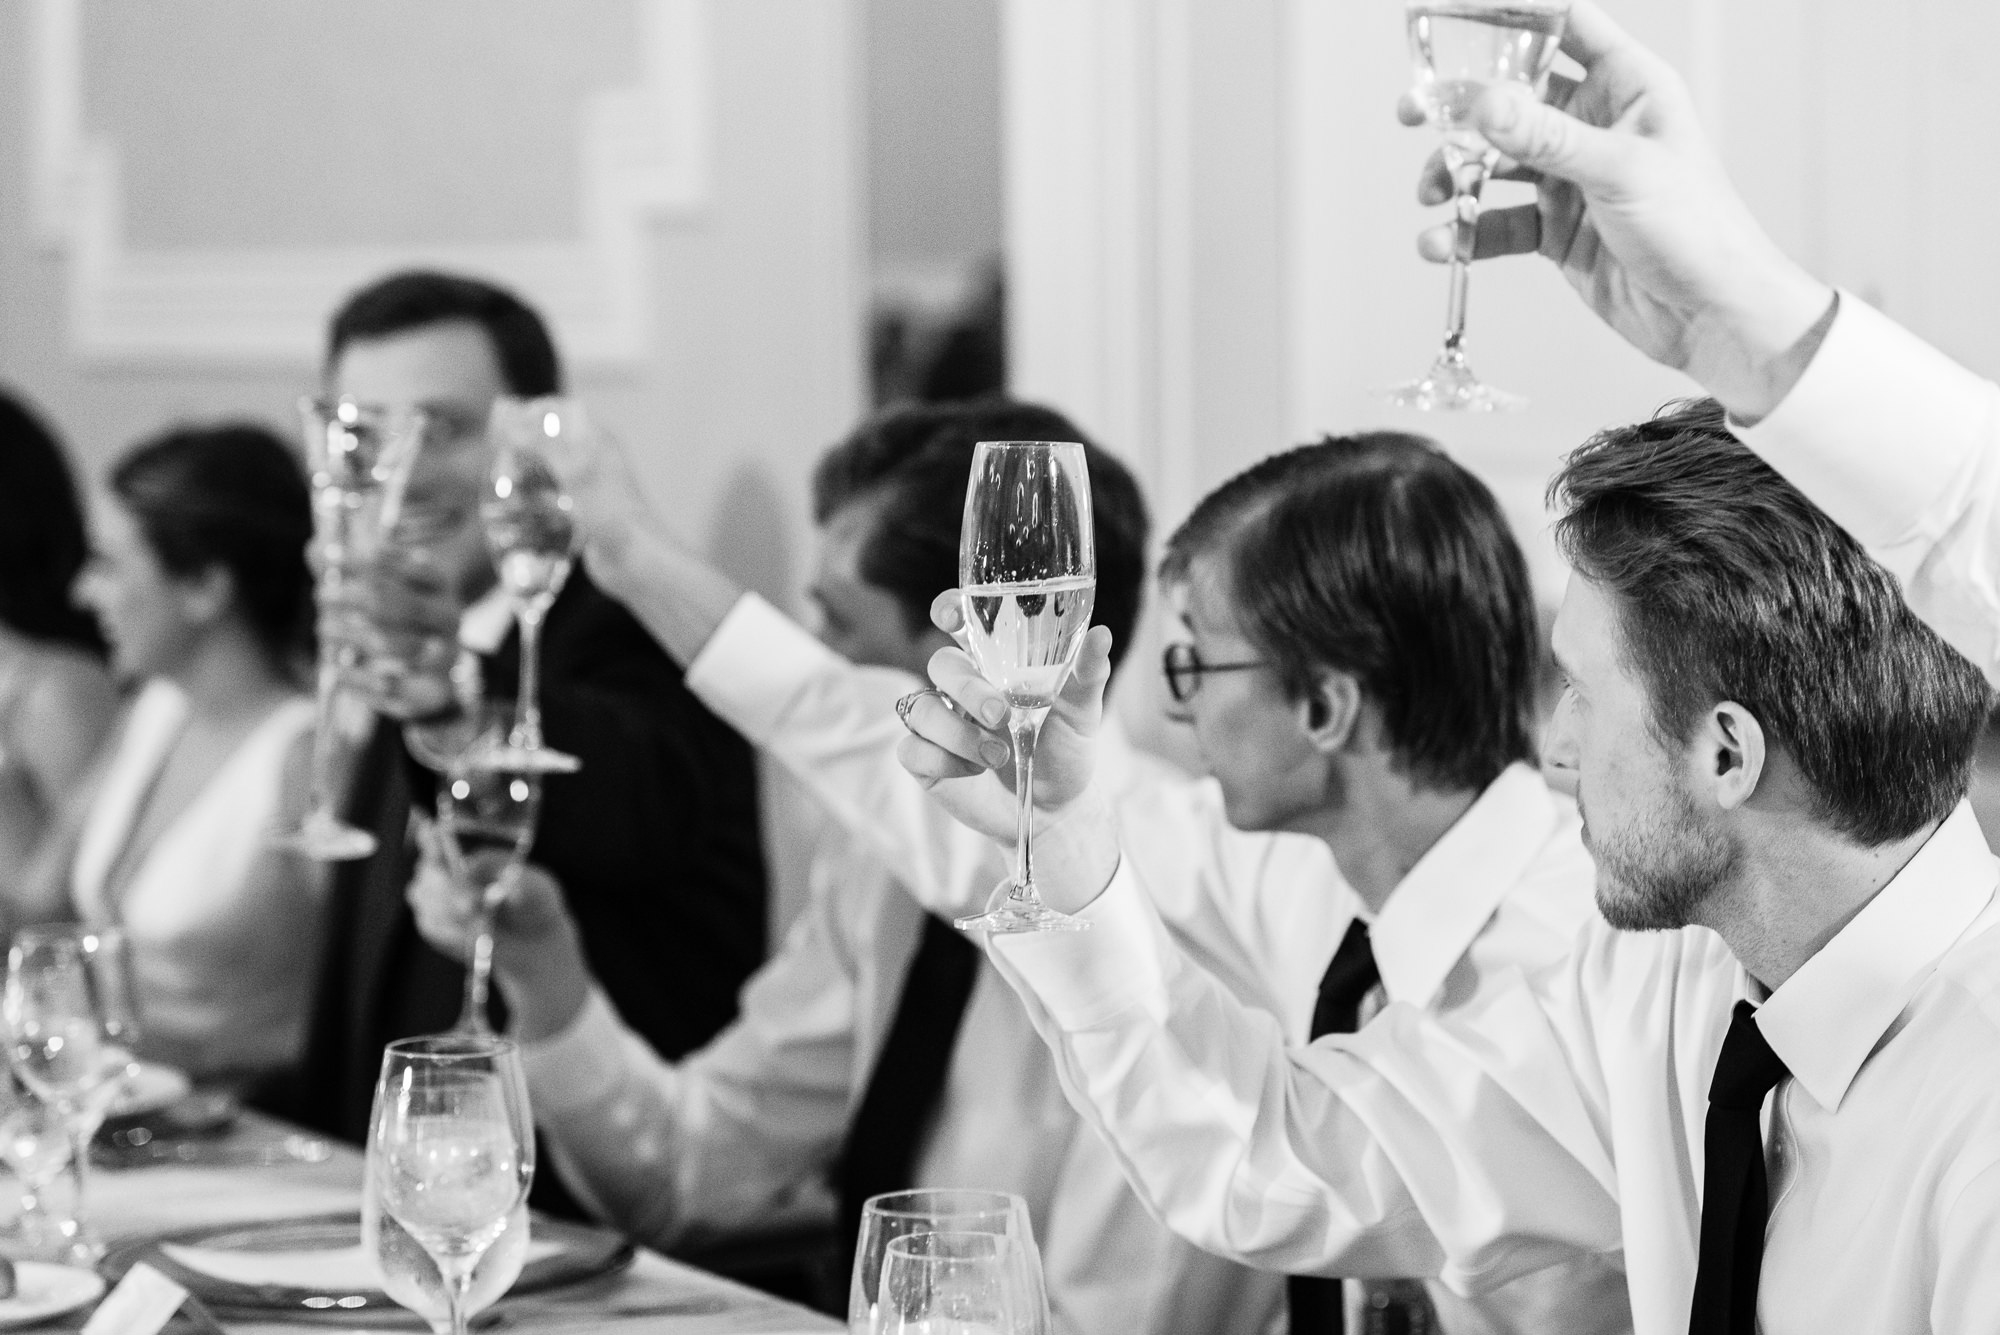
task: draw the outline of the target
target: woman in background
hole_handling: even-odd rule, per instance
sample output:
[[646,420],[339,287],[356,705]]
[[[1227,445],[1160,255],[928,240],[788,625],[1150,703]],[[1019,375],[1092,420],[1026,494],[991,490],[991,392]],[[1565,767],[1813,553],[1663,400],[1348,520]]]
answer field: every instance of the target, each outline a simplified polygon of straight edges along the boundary
[[90,615],[71,602],[70,589],[87,553],[84,519],[74,482],[56,438],[22,402],[0,391],[0,897],[13,894],[114,721],[118,697],[102,662],[102,642]]
[[123,925],[132,951],[142,1017],[142,1052],[210,1082],[245,1083],[291,1066],[300,1051],[320,953],[323,879],[314,863],[270,846],[279,819],[302,809],[314,710],[302,687],[313,607],[305,551],[311,529],[309,493],[301,467],[280,441],[259,426],[175,430],[128,453],[109,474],[109,494],[93,516],[95,549],[78,586],[78,596],[98,612],[119,677],[143,684],[93,786],[78,826],[67,886],[79,918]]

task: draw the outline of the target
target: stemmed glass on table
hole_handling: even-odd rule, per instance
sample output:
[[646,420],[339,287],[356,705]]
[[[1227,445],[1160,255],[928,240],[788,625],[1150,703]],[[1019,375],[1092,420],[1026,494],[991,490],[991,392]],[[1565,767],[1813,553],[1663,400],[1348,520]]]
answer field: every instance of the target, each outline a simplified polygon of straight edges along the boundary
[[438,1335],[464,1335],[471,1317],[501,1297],[519,1276],[529,1244],[526,1199],[534,1171],[533,1127],[518,1049],[504,1037],[449,1034],[394,1042],[386,1047],[371,1120],[364,1205],[364,1247],[378,1259],[389,1296],[429,1321]]
[[[365,407],[347,399],[308,398],[300,402],[312,487],[314,536],[320,605],[325,608],[338,598],[357,567],[371,559],[396,526],[406,488],[425,425],[423,414]],[[313,737],[309,805],[298,827],[276,834],[274,843],[322,861],[352,860],[372,855],[377,845],[372,835],[343,821],[337,812],[334,771],[338,752],[335,709],[341,681],[360,667],[355,649],[323,636],[316,673],[317,720]]]
[[87,1229],[84,1206],[90,1141],[137,1066],[134,1054],[138,1039],[129,954],[121,931],[66,924],[22,928],[16,935],[9,953],[3,1009],[13,1070],[32,1093],[52,1110],[68,1135],[70,1168],[76,1197],[72,1218],[62,1226],[68,1254],[94,1263],[101,1249]]
[[70,1136],[54,1109],[30,1092],[10,1066],[0,1067],[0,1157],[19,1179],[21,1195],[15,1231],[26,1256],[36,1259],[57,1249],[66,1231],[74,1230],[66,1218],[51,1211],[48,1194],[70,1159]]
[[488,1006],[493,947],[492,917],[512,889],[536,832],[542,793],[542,778],[535,773],[499,768],[493,760],[505,750],[491,733],[505,726],[496,720],[441,776],[436,806],[438,837],[455,887],[473,905],[474,933],[473,953],[467,967],[464,1004],[454,1034],[491,1035]]
[[1041,1265],[1025,1203],[1016,1194],[964,1189],[921,1189],[874,1196],[864,1206],[850,1285],[849,1328],[855,1335],[901,1335],[912,1331],[994,1330],[1006,1335],[1047,1335],[1049,1316]]
[[1497,411],[1523,408],[1526,400],[1482,383],[1471,370],[1464,353],[1468,277],[1476,239],[1481,194],[1497,162],[1498,153],[1471,124],[1473,108],[1489,84],[1516,81],[1540,92],[1544,88],[1567,22],[1569,0],[1407,0],[1406,19],[1419,99],[1443,136],[1442,156],[1453,188],[1454,230],[1446,333],[1442,349],[1426,374],[1391,391],[1392,402],[1423,410]]
[[485,749],[482,763],[496,769],[535,774],[575,772],[581,764],[576,758],[544,745],[538,699],[540,633],[544,620],[570,574],[576,542],[573,504],[543,453],[550,443],[586,429],[581,407],[572,400],[550,397],[525,400],[504,397],[494,403],[488,428],[496,450],[480,512],[490,553],[520,628],[520,675],[515,722],[503,745]]
[[959,569],[966,647],[982,675],[1008,698],[1017,803],[1017,859],[1008,899],[997,909],[956,921],[962,930],[1013,932],[1082,928],[1088,924],[1045,907],[1033,882],[1033,752],[1043,723],[1074,665],[1093,609],[1096,570],[1089,481],[1083,445],[1071,442],[981,442],[976,446],[962,524]]

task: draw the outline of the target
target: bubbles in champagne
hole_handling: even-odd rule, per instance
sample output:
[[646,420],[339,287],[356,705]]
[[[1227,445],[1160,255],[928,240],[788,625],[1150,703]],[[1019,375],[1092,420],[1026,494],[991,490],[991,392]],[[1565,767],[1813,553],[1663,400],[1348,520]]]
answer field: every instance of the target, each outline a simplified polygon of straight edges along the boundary
[[1416,64],[1417,92],[1433,122],[1447,132],[1468,130],[1473,106],[1489,83],[1515,81],[1540,90],[1556,55],[1567,19],[1567,4],[1485,4],[1448,1],[1410,4],[1407,13],[1410,47]]

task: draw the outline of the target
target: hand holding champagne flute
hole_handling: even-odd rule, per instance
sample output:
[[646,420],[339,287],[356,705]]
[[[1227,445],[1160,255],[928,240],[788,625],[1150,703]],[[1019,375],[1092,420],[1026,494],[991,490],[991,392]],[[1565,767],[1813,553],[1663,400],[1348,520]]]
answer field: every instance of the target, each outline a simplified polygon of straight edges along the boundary
[[1480,197],[1499,155],[1474,127],[1473,112],[1482,92],[1492,83],[1514,81],[1542,90],[1562,40],[1569,0],[1407,0],[1406,13],[1410,49],[1415,66],[1417,99],[1443,136],[1443,160],[1450,177],[1455,221],[1446,334],[1442,348],[1427,374],[1392,391],[1392,402],[1422,410],[1496,411],[1521,408],[1526,401],[1481,383],[1473,373],[1464,354],[1468,276],[1476,242]]
[[491,762],[494,748],[484,735],[441,779],[437,801],[437,831],[444,860],[457,889],[470,905],[473,928],[472,954],[467,967],[465,999],[454,1033],[484,1035],[492,1033],[487,1011],[494,948],[493,915],[511,891],[535,836],[543,782],[538,774],[495,767]]
[[983,676],[1007,696],[1017,805],[1017,865],[1007,903],[996,910],[958,920],[961,929],[1006,932],[1077,929],[1087,925],[1044,906],[1035,887],[1033,856],[1033,752],[1040,728],[1075,663],[1093,608],[1096,568],[1088,473],[1083,445],[1071,442],[981,442],[976,446],[961,532],[960,579],[966,648]]

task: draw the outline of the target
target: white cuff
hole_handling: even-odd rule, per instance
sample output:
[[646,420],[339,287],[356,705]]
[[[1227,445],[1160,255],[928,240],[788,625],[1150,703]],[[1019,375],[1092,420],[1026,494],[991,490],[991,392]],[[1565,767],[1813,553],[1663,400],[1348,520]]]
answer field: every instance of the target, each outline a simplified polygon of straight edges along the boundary
[[1005,970],[1029,989],[1060,1028],[1073,1032],[1099,1027],[1136,1007],[1164,1011],[1166,995],[1166,961],[1162,952],[1163,933],[1154,910],[1125,859],[1102,894],[1076,915],[1090,924],[1088,930],[994,935],[988,947],[1010,967]]
[[612,1096],[624,1080],[626,1068],[623,1051],[626,1028],[602,991],[593,986],[583,1008],[567,1028],[551,1038],[520,1047],[532,1104],[539,1110],[558,1112],[598,1103]]
[[1859,540],[1877,553],[1911,540],[1940,497],[1992,438],[1995,388],[1850,293],[1841,292],[1839,310],[1810,366],[1778,407],[1754,426],[1731,422],[1733,432]]
[[688,689],[756,746],[767,746],[797,697],[833,659],[841,668],[847,665],[802,627],[757,594],[745,592],[732,607],[685,672]]

